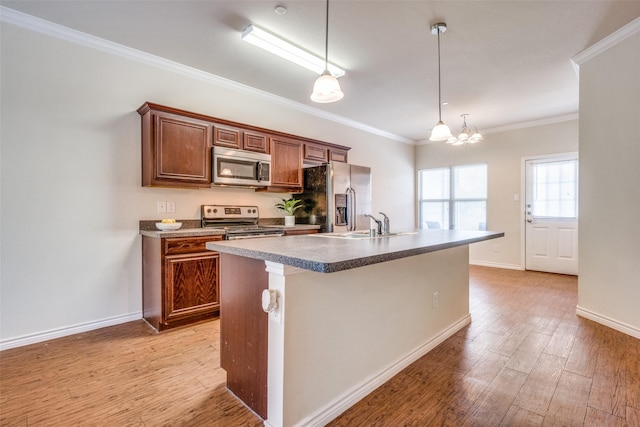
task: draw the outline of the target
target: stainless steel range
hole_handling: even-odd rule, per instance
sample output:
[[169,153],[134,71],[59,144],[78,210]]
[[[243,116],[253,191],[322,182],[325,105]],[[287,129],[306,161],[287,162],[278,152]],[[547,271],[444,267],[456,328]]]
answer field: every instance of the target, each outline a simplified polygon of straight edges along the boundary
[[225,240],[232,240],[267,237],[284,236],[284,228],[281,226],[258,226],[259,214],[258,206],[224,205],[201,205],[201,224],[203,228],[213,228],[225,230]]

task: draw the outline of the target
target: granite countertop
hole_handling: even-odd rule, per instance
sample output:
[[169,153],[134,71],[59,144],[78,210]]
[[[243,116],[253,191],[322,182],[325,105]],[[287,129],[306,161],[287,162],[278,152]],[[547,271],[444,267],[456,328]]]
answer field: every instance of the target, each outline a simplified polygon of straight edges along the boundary
[[[176,220],[182,223],[181,229],[170,231],[161,231],[156,228],[154,224],[160,220],[141,220],[139,226],[139,234],[150,237],[161,238],[184,237],[194,237],[207,236],[222,235],[226,234],[223,230],[211,228],[200,228],[200,220]],[[301,224],[297,224],[293,226],[285,226],[281,224],[268,223],[260,223],[261,226],[267,227],[280,228],[285,230],[300,230],[319,229],[320,225]]]
[[212,236],[225,234],[224,230],[207,228],[181,228],[177,230],[168,231],[152,230],[140,230],[139,233],[144,236],[150,237],[161,238],[186,237]]
[[450,248],[496,238],[503,237],[505,233],[486,231],[427,230],[418,230],[411,233],[362,239],[327,237],[322,234],[292,236],[285,239],[249,239],[245,240],[208,242],[205,246],[210,250],[279,263],[317,272],[328,273],[340,271]]

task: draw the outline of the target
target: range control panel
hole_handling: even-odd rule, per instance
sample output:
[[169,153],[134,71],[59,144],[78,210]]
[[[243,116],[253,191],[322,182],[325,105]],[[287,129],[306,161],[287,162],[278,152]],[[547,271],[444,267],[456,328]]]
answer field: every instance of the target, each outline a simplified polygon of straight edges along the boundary
[[233,219],[256,220],[259,218],[258,206],[218,205],[202,205],[201,210],[203,220],[204,219],[233,220]]

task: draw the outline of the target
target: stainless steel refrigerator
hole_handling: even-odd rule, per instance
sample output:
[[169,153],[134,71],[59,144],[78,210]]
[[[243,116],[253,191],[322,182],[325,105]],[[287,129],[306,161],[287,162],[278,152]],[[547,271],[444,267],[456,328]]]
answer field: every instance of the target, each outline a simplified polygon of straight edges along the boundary
[[353,165],[340,162],[332,162],[322,165],[304,169],[304,192],[292,196],[303,201],[304,207],[295,212],[299,223],[319,224],[321,227],[320,232],[341,232],[370,229],[370,219],[363,215],[371,213],[371,171],[369,167]]

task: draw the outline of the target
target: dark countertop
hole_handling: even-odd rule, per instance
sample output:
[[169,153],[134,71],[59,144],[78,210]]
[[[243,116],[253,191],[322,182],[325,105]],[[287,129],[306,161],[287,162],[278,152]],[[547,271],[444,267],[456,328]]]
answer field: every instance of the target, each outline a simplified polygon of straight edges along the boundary
[[251,258],[265,260],[323,273],[335,272],[393,260],[497,238],[504,236],[504,232],[440,230],[418,230],[409,234],[359,239],[351,239],[326,237],[321,234],[294,236],[283,239],[275,239],[271,238],[208,242],[206,245],[207,249]]
[[[220,235],[224,235],[224,231],[219,229],[207,228],[200,228],[199,225],[200,221],[193,221],[186,220],[177,222],[183,222],[183,227],[177,230],[171,231],[160,231],[155,227],[155,223],[160,221],[146,221],[140,226],[139,234],[150,237],[161,238],[184,237],[198,237]],[[281,228],[285,230],[300,230],[319,229],[320,225],[297,224],[293,226],[289,226],[270,224],[260,224],[267,227]]]

